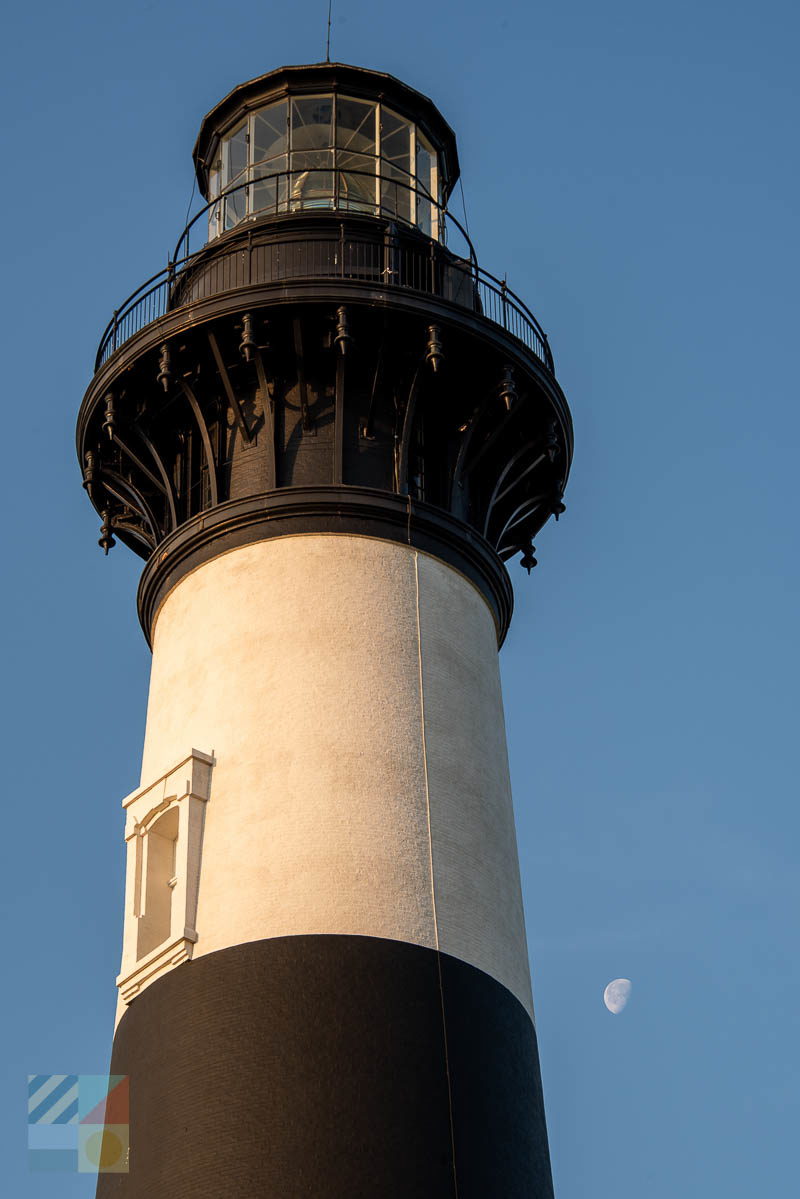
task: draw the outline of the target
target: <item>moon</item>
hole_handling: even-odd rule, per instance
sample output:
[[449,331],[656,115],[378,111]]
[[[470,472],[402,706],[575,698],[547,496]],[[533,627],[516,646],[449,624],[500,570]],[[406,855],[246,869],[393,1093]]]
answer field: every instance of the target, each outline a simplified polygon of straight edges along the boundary
[[613,1014],[620,1014],[624,1009],[631,994],[632,984],[629,979],[619,978],[609,982],[604,991],[603,998],[606,1008]]

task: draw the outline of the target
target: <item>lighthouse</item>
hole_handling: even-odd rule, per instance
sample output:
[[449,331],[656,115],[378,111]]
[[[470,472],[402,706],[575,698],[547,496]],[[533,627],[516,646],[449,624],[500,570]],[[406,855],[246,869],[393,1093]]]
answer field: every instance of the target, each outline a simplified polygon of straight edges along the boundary
[[144,558],[137,613],[153,655],[140,783],[123,801],[126,860],[124,927],[111,1072],[131,1078],[129,1171],[99,1175],[100,1199],[300,1199],[552,1199],[552,1190],[497,658],[512,617],[511,566],[522,582],[535,564],[533,538],[550,517],[559,515],[572,452],[571,420],[546,337],[525,303],[486,269],[447,203],[460,174],[454,133],[431,101],[391,75],[341,64],[284,67],[236,87],[203,119],[193,154],[204,206],[180,238],[167,266],[118,305],[103,335],[76,429],[83,484],[98,514],[103,551],[121,543]]

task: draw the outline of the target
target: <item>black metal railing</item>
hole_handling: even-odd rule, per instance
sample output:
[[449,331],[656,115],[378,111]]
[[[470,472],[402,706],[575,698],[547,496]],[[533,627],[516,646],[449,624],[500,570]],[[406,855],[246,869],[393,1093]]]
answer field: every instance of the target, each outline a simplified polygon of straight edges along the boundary
[[[172,260],[177,261],[190,255],[192,232],[205,216],[209,242],[253,219],[303,212],[341,212],[382,217],[420,230],[446,246],[448,239],[448,226],[460,234],[464,244],[463,256],[477,263],[474,247],[464,226],[408,170],[392,164],[391,173],[383,174],[379,169],[367,171],[351,167],[337,169],[299,168],[271,171],[253,176],[226,188],[197,211],[185,227],[172,255]],[[357,177],[377,187],[373,203],[362,195],[357,199],[343,193],[341,181]],[[419,219],[419,207],[428,208],[427,222],[432,228],[425,229]],[[401,192],[406,192],[406,205],[400,203]],[[409,214],[416,212],[417,220]]]
[[[270,232],[270,223],[237,226],[247,231],[245,239],[232,232],[230,244],[216,245],[216,238],[196,252],[177,257],[133,292],[114,313],[102,336],[96,358],[96,370],[134,334],[162,316],[203,299],[249,287],[296,280],[339,279],[431,295],[482,316],[501,327],[528,348],[552,373],[554,364],[546,335],[528,307],[505,283],[480,267],[467,232],[444,208],[438,205],[440,229],[446,220],[464,237],[466,251],[462,258],[437,241],[414,234],[403,237],[399,223],[395,237],[379,228],[374,235],[349,230],[341,223],[337,234],[320,225],[320,232]],[[191,228],[222,198],[217,198],[198,212],[181,235],[176,252],[187,246]],[[239,186],[252,187],[256,179]],[[259,220],[270,213],[258,213]]]

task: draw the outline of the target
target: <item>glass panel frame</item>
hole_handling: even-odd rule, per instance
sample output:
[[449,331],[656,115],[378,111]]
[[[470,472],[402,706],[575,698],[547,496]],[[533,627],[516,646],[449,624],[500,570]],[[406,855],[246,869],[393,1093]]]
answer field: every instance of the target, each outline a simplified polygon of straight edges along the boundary
[[249,121],[246,119],[227,136],[223,143],[223,182],[226,187],[232,183],[241,173],[248,168]]
[[[415,123],[387,105],[375,101],[332,92],[288,95],[252,112],[220,140],[217,158],[209,173],[209,200],[220,199],[220,204],[209,208],[208,231],[210,239],[252,217],[306,210],[339,210],[384,216],[415,227],[436,241],[444,234],[439,208],[440,154]],[[250,182],[227,197],[226,190]]]
[[376,136],[378,121],[378,103],[337,94],[336,99],[335,126],[335,145],[338,150],[375,157],[377,153]]
[[288,154],[282,154],[277,157],[259,162],[252,167],[252,187],[248,189],[250,200],[248,211],[253,216],[265,213],[279,214],[288,210],[289,179],[288,170]]
[[292,150],[290,157],[289,190],[289,206],[291,211],[308,210],[333,209],[335,205],[334,186],[334,156],[333,147],[307,150]]
[[[326,95],[292,96],[290,110],[290,152],[332,149],[334,144],[334,94]],[[327,115],[327,119],[317,119]]]
[[416,139],[415,169],[416,185],[419,190],[417,194],[417,204],[416,223],[421,230],[434,240],[438,240],[439,234],[438,156],[434,148],[424,135],[417,130]]
[[250,189],[248,185],[250,176],[248,170],[244,170],[227,185],[228,190],[223,198],[224,211],[223,216],[223,223],[226,231],[241,223],[248,214],[248,200]]
[[413,123],[382,104],[380,118],[380,146],[379,173],[381,177],[380,194],[381,212],[405,223],[412,224],[414,215],[413,137]]
[[249,141],[250,145],[249,164],[252,167],[287,153],[289,148],[289,108],[287,98],[259,109],[250,115]]
[[[209,171],[209,187],[208,192],[209,200],[212,201],[218,198],[222,184],[222,171],[221,150],[218,146],[217,155]],[[221,218],[223,204],[220,202],[211,206],[208,211],[208,237],[211,241],[221,233]]]
[[376,160],[374,156],[337,150],[337,208],[346,211],[353,211],[376,215],[377,211],[375,182],[376,174]]

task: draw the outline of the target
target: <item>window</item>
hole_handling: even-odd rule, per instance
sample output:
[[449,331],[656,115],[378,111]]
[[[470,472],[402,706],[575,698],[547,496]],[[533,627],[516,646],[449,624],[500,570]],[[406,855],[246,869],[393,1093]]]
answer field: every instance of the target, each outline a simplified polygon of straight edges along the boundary
[[333,97],[293,98],[291,105],[290,136],[290,210],[333,208]]
[[435,149],[416,126],[383,104],[348,96],[314,95],[294,97],[268,105],[251,114],[221,140],[217,157],[209,172],[209,197],[220,201],[209,209],[209,234],[212,238],[252,217],[301,211],[335,209],[390,217],[416,226],[434,239],[440,236],[438,159]]
[[251,139],[251,152],[253,186],[250,192],[251,212],[268,214],[286,210],[289,178],[288,173],[289,113],[287,101],[281,101],[258,111],[252,116]]
[[228,138],[224,143],[223,160],[223,187],[229,194],[226,201],[225,228],[231,228],[245,217],[247,202],[246,190],[248,155],[248,136],[247,123],[242,123]]
[[438,162],[432,147],[422,134],[416,132],[416,176],[418,189],[417,200],[417,222],[422,231],[431,237],[439,238],[439,213],[434,201],[438,195]]
[[338,207],[347,210],[374,213],[376,209],[376,181],[375,174],[376,138],[376,104],[344,97],[337,97],[336,152]]
[[252,159],[255,164],[286,154],[288,146],[288,106],[286,100],[260,110],[254,114],[252,121],[252,131],[251,136],[253,151]]
[[382,106],[381,115],[381,210],[407,222],[411,222],[412,200],[412,127],[408,122]]
[[165,775],[125,799],[127,856],[126,900],[122,966],[117,982],[123,1002],[129,1002],[151,981],[191,957],[198,935],[195,928],[200,879],[201,853],[205,806],[209,798],[213,757],[194,750]]
[[178,834],[178,805],[174,805],[149,828],[144,836],[137,838],[138,862],[137,866],[138,912],[137,958],[141,958],[162,943],[170,934],[171,924],[172,893],[176,882],[176,845]]

